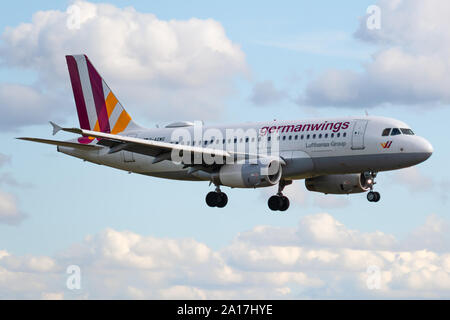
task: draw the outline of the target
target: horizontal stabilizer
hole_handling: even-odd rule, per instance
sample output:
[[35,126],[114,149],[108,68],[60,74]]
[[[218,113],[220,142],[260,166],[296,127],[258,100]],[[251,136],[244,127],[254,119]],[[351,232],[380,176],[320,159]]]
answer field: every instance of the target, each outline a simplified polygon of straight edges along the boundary
[[78,149],[88,151],[94,150],[100,148],[100,147],[93,145],[86,145],[73,142],[50,140],[37,138],[21,137],[20,137],[16,139],[22,140],[35,142],[53,145],[67,147],[75,148]]
[[53,130],[52,134],[54,135],[60,131],[61,129],[62,131],[62,127],[61,127],[53,122],[51,120],[50,123],[52,126]]

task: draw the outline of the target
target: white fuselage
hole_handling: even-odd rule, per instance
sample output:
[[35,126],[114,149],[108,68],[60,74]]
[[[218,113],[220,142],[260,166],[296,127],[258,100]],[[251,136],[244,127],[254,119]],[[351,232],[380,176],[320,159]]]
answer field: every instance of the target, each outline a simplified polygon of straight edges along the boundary
[[[276,152],[285,162],[282,175],[286,179],[300,179],[329,174],[336,174],[386,171],[408,167],[425,161],[433,151],[431,144],[423,138],[415,135],[405,134],[382,136],[383,130],[387,128],[410,129],[405,123],[394,119],[369,116],[365,117],[355,117],[301,120],[295,121],[277,121],[209,127],[202,127],[199,132],[198,127],[177,125],[176,127],[148,129],[136,129],[122,134],[143,139],[191,145],[223,150],[236,150],[248,153],[256,145],[263,143],[269,152]],[[187,166],[167,160],[154,163],[155,156],[126,151],[108,154],[108,147],[92,151],[85,151],[59,146],[58,151],[92,162],[131,172],[164,178],[182,180],[208,180],[199,173],[190,173]],[[179,140],[179,132],[188,133],[191,138]],[[239,132],[243,135],[236,137],[230,136],[229,132]],[[93,144],[101,145],[100,141],[94,139]]]

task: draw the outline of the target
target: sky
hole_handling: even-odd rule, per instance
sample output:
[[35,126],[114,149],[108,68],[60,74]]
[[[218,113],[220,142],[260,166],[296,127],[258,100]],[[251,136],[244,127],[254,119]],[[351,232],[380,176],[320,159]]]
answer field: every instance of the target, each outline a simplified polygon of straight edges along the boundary
[[[7,299],[243,299],[450,298],[450,248],[447,188],[450,184],[450,174],[446,168],[450,158],[446,131],[450,110],[450,41],[449,3],[444,0],[350,1],[221,1],[123,1],[27,2],[20,0],[3,4],[0,16],[0,168],[0,298]],[[337,196],[309,193],[301,180],[284,189],[292,204],[286,213],[272,213],[267,207],[267,199],[276,192],[274,188],[254,190],[223,189],[230,199],[226,208],[219,210],[207,207],[203,199],[213,187],[201,182],[179,182],[137,175],[89,163],[57,153],[54,147],[15,140],[19,135],[52,139],[50,120],[66,126],[78,126],[64,55],[86,53],[136,122],[149,127],[184,120],[202,120],[208,124],[346,116],[377,115],[400,119],[433,144],[435,154],[417,167],[378,174],[376,190],[381,193],[381,202],[369,204],[364,194]],[[70,266],[79,266],[81,287],[74,288],[68,285]],[[374,14],[366,10],[373,4],[379,9],[380,28],[369,28],[367,22]],[[72,139],[69,133],[58,133],[57,140]]]

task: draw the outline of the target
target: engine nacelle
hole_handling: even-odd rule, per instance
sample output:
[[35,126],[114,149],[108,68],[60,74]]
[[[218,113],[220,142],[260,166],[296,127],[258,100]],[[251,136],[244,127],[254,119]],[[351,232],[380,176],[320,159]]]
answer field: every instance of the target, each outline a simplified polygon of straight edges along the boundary
[[343,194],[360,193],[368,191],[372,187],[374,183],[373,178],[367,177],[363,174],[342,174],[337,175],[328,175],[305,179],[305,186],[309,191],[325,193],[326,194]]
[[276,184],[280,181],[282,173],[282,167],[279,160],[275,159],[262,158],[258,160],[258,162],[254,164],[246,163],[242,163],[230,164],[222,166],[217,177],[221,185],[237,188],[255,188],[271,186]]

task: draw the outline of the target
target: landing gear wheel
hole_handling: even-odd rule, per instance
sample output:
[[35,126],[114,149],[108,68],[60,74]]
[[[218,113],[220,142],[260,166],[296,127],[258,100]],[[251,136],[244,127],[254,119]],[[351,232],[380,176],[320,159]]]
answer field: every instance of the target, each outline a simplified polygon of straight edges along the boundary
[[284,196],[275,195],[271,197],[270,197],[268,201],[268,205],[271,210],[274,211],[285,211],[289,208],[290,204],[289,200],[288,198]]
[[219,208],[223,208],[227,205],[228,201],[228,198],[226,194],[221,192],[220,194],[219,192],[219,200],[217,204],[218,209]]
[[377,192],[370,191],[367,195],[367,198],[369,202],[377,202],[381,199],[381,195]]
[[285,196],[281,196],[282,204],[279,210],[284,212],[285,211],[289,208],[290,204],[290,203],[289,199]]
[[381,196],[379,192],[375,192],[375,195],[376,197],[374,202],[379,202],[381,198]]
[[206,197],[206,202],[209,207],[216,207],[217,204],[219,200],[219,193],[215,192],[209,192]]
[[282,192],[286,186],[292,184],[292,180],[283,180],[285,179],[279,181],[278,193],[275,195],[270,197],[268,201],[268,207],[273,211],[285,211],[289,208],[290,204],[290,203],[289,199],[285,196],[284,196]]
[[228,202],[228,198],[226,194],[222,192],[216,192],[218,191],[214,192],[209,192],[206,197],[206,202],[209,207],[215,207],[222,208],[226,206]]
[[269,208],[273,211],[278,211],[281,207],[283,203],[282,198],[276,195],[269,197],[268,204]]

